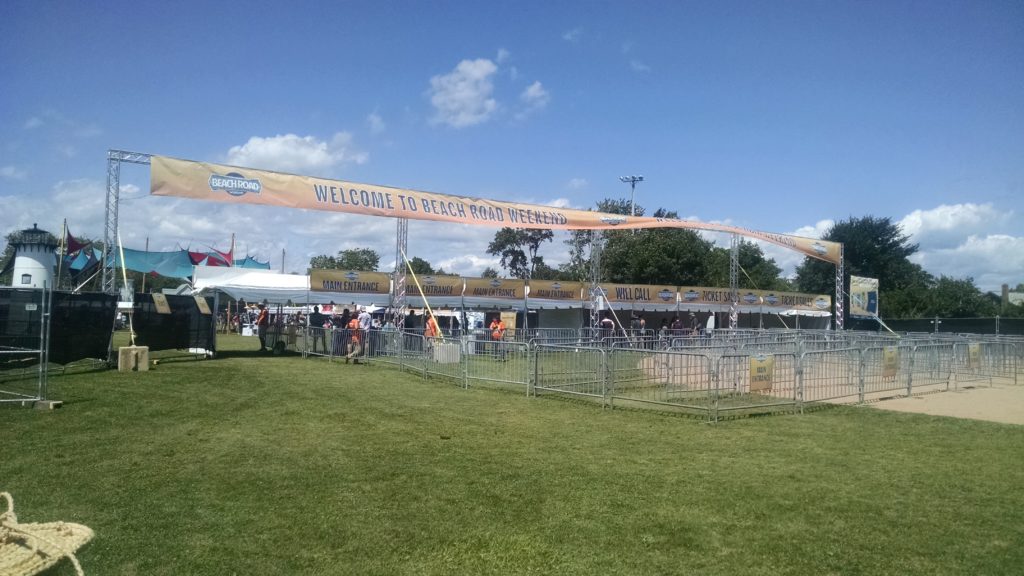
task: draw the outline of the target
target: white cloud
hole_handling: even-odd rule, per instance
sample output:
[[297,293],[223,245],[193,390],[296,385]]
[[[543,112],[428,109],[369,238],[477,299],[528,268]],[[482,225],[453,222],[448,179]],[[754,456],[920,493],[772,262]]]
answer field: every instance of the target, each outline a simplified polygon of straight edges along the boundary
[[518,67],[513,66],[508,67],[508,75],[510,80],[514,81],[518,79],[519,75]]
[[486,122],[498,109],[498,103],[492,96],[494,88],[492,79],[497,70],[495,63],[488,59],[462,60],[451,73],[431,77],[430,100],[436,111],[431,123],[438,124],[445,124],[455,128],[462,128]]
[[966,204],[943,205],[927,210],[915,210],[898,222],[905,234],[911,237],[913,242],[924,243],[936,246],[952,246],[963,240],[965,236],[990,230],[994,224],[1005,222],[1012,217],[1013,211],[999,211],[990,203],[982,204],[964,203]]
[[[771,243],[755,240],[762,250],[766,258],[773,259],[782,271],[781,276],[789,278],[795,275],[796,267],[804,262],[805,257],[802,253]],[[813,224],[800,227],[795,230],[783,233],[790,235],[818,239],[834,225],[834,221],[829,219],[820,220]]]
[[643,62],[636,59],[632,59],[629,64],[632,70],[636,72],[647,72],[651,71],[651,67]]
[[550,100],[550,95],[539,81],[536,81],[524,89],[520,95],[520,100],[523,104],[524,108],[516,114],[516,119],[521,121],[533,113],[546,107]]
[[562,34],[562,39],[569,42],[576,43],[581,39],[584,30],[580,27],[576,27]]
[[578,190],[583,189],[588,186],[588,181],[583,178],[572,178],[566,185],[567,189]]
[[374,135],[378,135],[382,133],[386,130],[386,124],[380,115],[375,111],[368,115],[366,120],[369,127],[370,134]]
[[496,58],[496,60],[499,64],[505,62],[512,55],[508,50],[503,48],[499,48]]
[[13,165],[9,165],[0,167],[0,176],[7,179],[20,181],[27,179],[27,172]]
[[550,100],[550,94],[547,92],[539,81],[536,81],[521,92],[520,99],[531,108],[543,108]]
[[970,235],[956,247],[934,249],[924,248],[912,256],[911,260],[917,263],[934,276],[946,276],[958,279],[973,278],[977,287],[983,291],[999,292],[1001,285],[1005,283],[1013,286],[1024,280],[1024,238],[1000,234],[991,235]]
[[973,278],[977,287],[982,290],[998,292],[1002,283],[1014,285],[1024,279],[1024,237],[996,233],[998,228],[1011,222],[1014,215],[1013,210],[1002,210],[991,204],[962,203],[951,205],[943,205],[927,210],[915,210],[900,220],[899,224],[912,242],[919,244],[919,251],[909,258],[934,276],[946,276],[958,279]]
[[306,173],[325,170],[344,164],[362,164],[368,161],[368,154],[354,148],[352,135],[346,132],[338,132],[328,141],[320,140],[312,136],[301,137],[294,134],[279,135],[272,137],[251,137],[244,145],[232,147],[227,154],[226,162],[231,165],[297,173]]
[[[944,205],[931,209],[914,211],[899,221],[911,242],[919,244],[919,250],[909,258],[935,277],[945,276],[957,279],[972,278],[979,290],[998,292],[1003,283],[1014,285],[1024,280],[1024,237],[1018,235],[989,233],[993,225],[1010,223],[1013,211],[1004,211],[990,204],[966,204]],[[805,260],[803,254],[772,244],[759,242],[767,258],[773,258],[783,271],[783,276],[792,277],[797,266]],[[835,224],[832,220],[822,220],[814,224],[801,227],[786,234],[818,239]]]

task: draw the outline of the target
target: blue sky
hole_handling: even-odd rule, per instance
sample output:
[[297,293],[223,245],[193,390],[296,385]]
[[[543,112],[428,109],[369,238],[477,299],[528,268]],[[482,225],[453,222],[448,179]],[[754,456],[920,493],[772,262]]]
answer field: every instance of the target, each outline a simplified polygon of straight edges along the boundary
[[[143,2],[124,6],[101,3],[6,0],[0,8],[0,232],[32,225],[58,231],[65,217],[76,235],[102,236],[107,150],[112,148],[453,194],[586,208],[607,197],[629,198],[629,187],[618,176],[643,174],[636,201],[648,210],[666,207],[687,218],[814,237],[836,220],[869,215],[894,219],[922,248],[916,258],[931,274],[973,278],[984,291],[1024,281],[1024,5],[1019,2],[384,2]],[[303,271],[311,256],[367,245],[382,254],[382,268],[394,264],[394,220],[258,207],[239,209],[217,204],[148,196],[148,169],[122,167],[121,231],[128,247],[226,246],[234,232],[241,250],[280,267],[284,248],[286,271]],[[484,250],[496,230],[412,222],[409,253],[468,276],[497,264]],[[765,247],[788,274],[801,259],[797,254]],[[565,259],[565,246],[557,241],[541,251],[553,265]]]

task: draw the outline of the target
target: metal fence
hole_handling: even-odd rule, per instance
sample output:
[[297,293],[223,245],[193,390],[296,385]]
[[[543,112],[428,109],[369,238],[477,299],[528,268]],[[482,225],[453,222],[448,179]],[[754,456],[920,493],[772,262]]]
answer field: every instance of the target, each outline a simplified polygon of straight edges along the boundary
[[37,290],[11,289],[0,292],[0,373],[0,403],[34,404],[47,398],[49,361],[48,357],[53,290],[45,287]]
[[[1024,372],[1024,338],[973,337],[962,335],[907,334],[900,337],[864,332],[717,330],[713,336],[664,338],[650,331],[616,336],[577,330],[532,331],[533,340],[523,342],[521,337],[494,341],[486,334],[469,333],[457,337],[427,338],[417,334],[371,330],[357,333],[362,347],[352,359],[387,364],[431,378],[443,378],[459,386],[499,388],[537,396],[560,396],[588,400],[606,407],[641,407],[696,415],[711,421],[753,414],[800,411],[821,403],[857,403],[968,386],[985,386],[997,381],[1018,385]],[[306,329],[296,345],[303,354],[337,360],[350,353],[354,333],[349,330]]]

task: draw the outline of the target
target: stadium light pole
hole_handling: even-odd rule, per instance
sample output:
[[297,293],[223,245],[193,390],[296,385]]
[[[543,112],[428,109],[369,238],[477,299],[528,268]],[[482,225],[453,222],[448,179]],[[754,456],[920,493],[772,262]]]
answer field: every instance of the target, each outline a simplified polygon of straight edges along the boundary
[[620,177],[620,181],[624,183],[629,183],[631,186],[630,217],[635,216],[634,200],[635,196],[635,187],[638,182],[643,182],[645,178],[641,175],[632,175],[630,176],[624,176]]

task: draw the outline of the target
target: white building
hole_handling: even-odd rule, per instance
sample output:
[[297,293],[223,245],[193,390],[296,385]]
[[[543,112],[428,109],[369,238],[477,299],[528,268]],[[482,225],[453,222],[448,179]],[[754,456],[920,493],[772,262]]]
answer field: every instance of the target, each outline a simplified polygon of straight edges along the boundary
[[11,243],[15,250],[12,279],[12,287],[19,288],[33,288],[52,287],[54,281],[56,265],[56,250],[58,244],[51,234],[45,230],[41,230],[34,224],[32,229],[27,229],[20,232],[17,240]]

